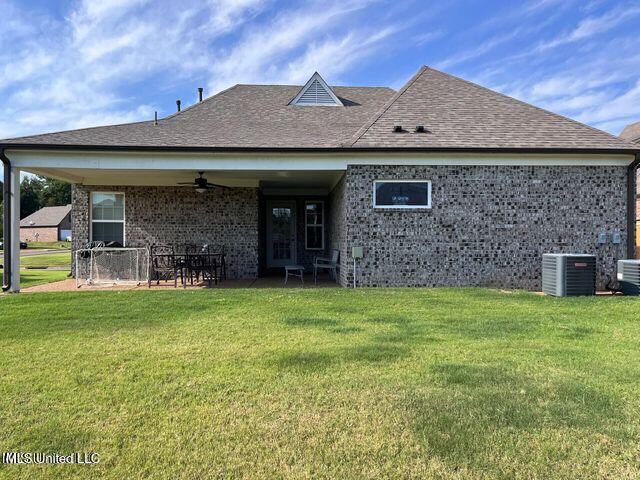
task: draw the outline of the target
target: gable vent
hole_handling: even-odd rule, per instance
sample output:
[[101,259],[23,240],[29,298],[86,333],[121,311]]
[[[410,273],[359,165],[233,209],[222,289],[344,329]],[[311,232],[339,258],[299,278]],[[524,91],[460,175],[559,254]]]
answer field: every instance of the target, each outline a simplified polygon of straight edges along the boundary
[[342,106],[342,103],[318,73],[316,72],[298,93],[291,103],[294,105],[302,105],[311,106],[315,105],[326,106]]
[[297,104],[335,104],[335,102],[327,90],[322,87],[318,81],[319,80],[314,80],[310,86],[302,95],[298,100]]

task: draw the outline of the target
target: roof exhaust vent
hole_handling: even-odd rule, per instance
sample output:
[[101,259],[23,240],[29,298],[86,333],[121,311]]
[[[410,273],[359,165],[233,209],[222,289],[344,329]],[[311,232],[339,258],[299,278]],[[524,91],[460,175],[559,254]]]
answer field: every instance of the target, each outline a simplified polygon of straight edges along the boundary
[[156,110],[154,113],[154,125],[158,125],[158,114]]
[[181,110],[181,100],[176,100],[177,110],[179,113]]
[[202,87],[198,87],[198,98],[199,102],[202,102],[203,100],[203,89]]
[[417,125],[415,128],[415,132],[418,133],[425,133],[426,131],[425,127],[422,125]]
[[402,133],[403,131],[402,125],[394,125],[393,128],[393,132],[396,133]]

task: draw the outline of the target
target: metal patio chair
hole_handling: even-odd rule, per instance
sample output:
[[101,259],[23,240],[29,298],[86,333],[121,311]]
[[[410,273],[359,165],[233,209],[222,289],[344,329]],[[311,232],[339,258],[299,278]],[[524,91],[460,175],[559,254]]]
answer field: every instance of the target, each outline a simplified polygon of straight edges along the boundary
[[327,270],[330,276],[334,281],[337,277],[337,272],[339,256],[339,250],[333,249],[330,257],[315,257],[314,262],[314,283],[317,283],[318,274],[318,270]]
[[149,272],[148,287],[150,288],[153,281],[155,281],[158,286],[161,280],[165,281],[174,280],[174,287],[177,287],[178,269],[177,267],[174,247],[170,245],[154,245],[150,247],[149,264]]

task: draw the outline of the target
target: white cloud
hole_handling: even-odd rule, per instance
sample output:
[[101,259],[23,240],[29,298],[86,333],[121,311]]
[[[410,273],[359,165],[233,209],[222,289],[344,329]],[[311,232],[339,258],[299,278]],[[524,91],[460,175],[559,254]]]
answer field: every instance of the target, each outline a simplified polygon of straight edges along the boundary
[[610,30],[620,25],[626,21],[640,14],[640,7],[636,6],[623,5],[623,6],[609,11],[599,16],[594,16],[581,20],[575,28],[566,34],[560,35],[553,40],[541,43],[536,49],[536,51],[543,51],[563,45],[579,41]]
[[[8,5],[12,15],[11,30],[15,36],[13,48],[0,49],[0,90],[8,100],[0,108],[0,137],[16,136],[47,131],[138,120],[152,117],[154,106],[132,103],[128,89],[130,82],[143,82],[155,74],[165,82],[177,82],[195,74],[203,74],[210,64],[206,51],[210,43],[239,25],[258,12],[264,2],[260,0],[219,0],[182,2],[178,11],[172,1],[154,2],[147,0],[82,0],[58,23],[51,18],[26,12],[12,5]],[[1,20],[0,26],[4,27],[7,20]],[[56,29],[47,28],[55,23]]]
[[[172,0],[80,0],[72,4],[63,19],[58,20],[11,5],[11,31],[15,37],[16,47],[0,49],[0,91],[7,100],[0,108],[0,138],[152,118],[154,110],[162,110],[131,89],[131,82],[143,87],[153,81],[153,89],[169,91],[180,87],[186,80],[210,78],[208,94],[237,82],[302,82],[317,68],[331,79],[373,54],[384,39],[398,31],[391,23],[354,27],[353,16],[377,0],[324,1],[315,0],[273,13],[269,8],[274,5],[272,0],[184,0],[178,9]],[[0,20],[0,26],[8,30],[6,17]]]
[[[212,64],[211,71],[212,80],[209,87],[212,91],[217,91],[237,83],[263,83],[267,82],[284,83],[299,82],[306,79],[318,66],[306,71],[295,65],[323,64],[326,69],[339,70],[350,64],[347,53],[360,50],[360,46],[355,40],[371,45],[363,31],[352,31],[338,39],[329,34],[332,29],[352,13],[366,6],[366,2],[352,2],[320,3],[314,2],[312,6],[279,15],[267,24],[257,27],[253,26],[247,31],[233,48],[222,53]],[[344,60],[342,67],[337,60],[329,63],[325,60],[332,55],[337,55]],[[314,64],[313,54],[318,56],[318,61]],[[318,34],[325,40],[316,41]],[[309,10],[314,11],[314,15],[309,15]]]

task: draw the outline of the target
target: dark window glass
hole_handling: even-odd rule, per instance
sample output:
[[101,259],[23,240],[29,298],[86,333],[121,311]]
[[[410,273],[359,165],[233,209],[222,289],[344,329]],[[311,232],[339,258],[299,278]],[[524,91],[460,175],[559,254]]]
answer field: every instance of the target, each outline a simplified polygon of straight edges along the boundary
[[310,201],[305,203],[305,207],[306,249],[311,249],[320,250],[324,248],[323,242],[324,226],[324,203],[320,201],[316,202]]
[[410,206],[421,207],[430,206],[429,197],[429,182],[375,182],[375,206],[404,207],[402,206],[412,207]]
[[94,222],[92,232],[92,241],[117,242],[124,245],[124,227],[123,223],[117,222]]
[[322,226],[307,226],[307,242],[306,249],[323,249],[322,240]]

